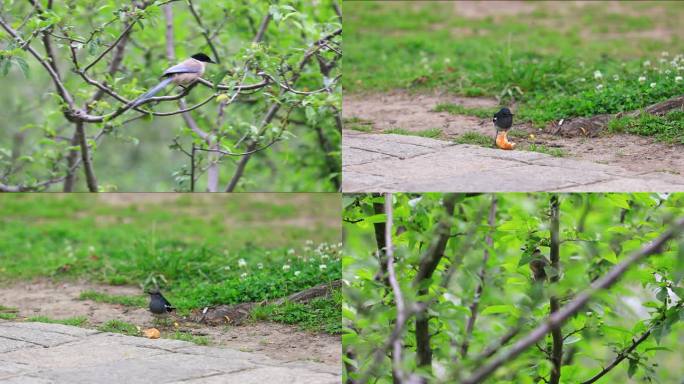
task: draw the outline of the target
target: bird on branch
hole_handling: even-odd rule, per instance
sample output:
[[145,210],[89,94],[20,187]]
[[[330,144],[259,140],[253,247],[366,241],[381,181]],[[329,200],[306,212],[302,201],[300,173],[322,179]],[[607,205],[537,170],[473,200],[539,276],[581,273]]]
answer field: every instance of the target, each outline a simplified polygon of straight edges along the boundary
[[136,107],[151,98],[167,86],[172,83],[179,85],[184,87],[191,84],[200,78],[204,74],[206,63],[215,63],[210,57],[203,53],[198,53],[193,55],[189,58],[169,68],[162,74],[163,80],[147,92],[136,99],[132,104],[132,108]]

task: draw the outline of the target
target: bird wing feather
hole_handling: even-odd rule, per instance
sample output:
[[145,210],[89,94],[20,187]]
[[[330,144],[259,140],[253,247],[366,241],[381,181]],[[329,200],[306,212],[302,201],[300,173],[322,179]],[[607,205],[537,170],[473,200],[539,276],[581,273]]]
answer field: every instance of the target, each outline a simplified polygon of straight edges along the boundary
[[164,72],[162,76],[166,76],[174,74],[185,73],[199,73],[201,69],[196,67],[196,66],[185,64],[187,63],[180,63],[169,68]]

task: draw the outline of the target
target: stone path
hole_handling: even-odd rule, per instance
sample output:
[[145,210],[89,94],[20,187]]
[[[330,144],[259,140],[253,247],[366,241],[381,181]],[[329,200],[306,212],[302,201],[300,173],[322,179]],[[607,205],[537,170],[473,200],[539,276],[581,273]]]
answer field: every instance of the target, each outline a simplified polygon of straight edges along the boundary
[[564,158],[559,158],[535,152],[501,150],[476,146],[455,144],[450,142],[420,137],[388,134],[367,134],[355,131],[345,130],[343,134],[343,192],[429,192],[512,192],[554,191],[573,192],[661,192],[684,191],[684,177],[666,172],[630,172],[620,167]]
[[102,332],[57,324],[10,322],[0,322],[0,383],[50,384],[111,383],[135,384],[140,383],[179,383],[197,384],[201,383],[282,384],[339,384],[341,380],[340,368],[316,363],[282,362],[257,354],[216,347],[205,347],[182,341],[163,339],[149,339]]

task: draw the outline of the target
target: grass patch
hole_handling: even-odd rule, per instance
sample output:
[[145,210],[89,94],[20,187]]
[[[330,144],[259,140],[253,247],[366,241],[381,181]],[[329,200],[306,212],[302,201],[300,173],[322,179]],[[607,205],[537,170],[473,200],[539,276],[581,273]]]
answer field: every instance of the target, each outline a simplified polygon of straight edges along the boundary
[[[572,17],[560,16],[553,4],[546,2],[530,2],[535,23],[525,18],[505,17],[467,18],[450,2],[424,2],[408,7],[389,2],[366,1],[345,3],[345,92],[385,91],[394,89],[437,90],[468,96],[497,97],[502,105],[517,104],[517,121],[542,126],[553,120],[633,110],[682,94],[683,83],[675,79],[683,74],[684,56],[679,39],[635,38],[628,33],[649,30],[659,27],[677,31],[684,16],[684,3],[654,5],[664,12],[646,14],[637,2],[622,3],[628,10],[618,14],[602,4],[587,7]],[[490,118],[493,113],[445,105],[440,107],[447,111]]]
[[670,143],[684,144],[684,111],[672,111],[663,117],[644,113],[636,117],[625,117],[611,120],[608,124],[608,131],[615,133],[627,133],[645,136],[653,137],[657,140]]
[[316,299],[306,303],[295,303],[287,302],[281,305],[272,304],[268,305],[253,307],[251,317],[256,320],[265,320],[290,324],[297,324],[303,329],[316,332],[322,332],[332,334],[340,334],[342,330],[341,313],[342,295],[340,291],[335,291],[331,297],[327,298]]
[[167,338],[191,342],[195,344],[205,346],[209,344],[209,338],[204,336],[195,336],[189,333],[177,331],[167,335],[166,334]]
[[482,134],[477,132],[466,132],[455,139],[454,142],[461,144],[468,144],[481,146],[486,147],[494,147],[494,138]]
[[373,131],[373,125],[372,121],[370,121],[355,117],[350,117],[352,118],[347,118],[343,119],[343,124],[345,128],[357,131],[369,133]]
[[440,103],[435,107],[433,111],[438,112],[447,112],[454,115],[465,115],[474,116],[482,118],[493,118],[493,116],[496,112],[496,108],[494,109],[484,108],[470,107],[466,107],[462,105],[458,104],[444,103]]
[[87,323],[87,319],[85,316],[81,316],[69,318],[61,319],[56,319],[50,318],[46,316],[34,316],[36,317],[31,317],[26,320],[32,322],[36,322],[47,323],[68,325],[75,326],[82,326]]
[[145,296],[136,296],[116,295],[112,295],[98,292],[90,290],[81,292],[79,296],[79,300],[91,300],[97,302],[116,304],[120,304],[126,306],[145,308],[148,304],[148,298]]
[[16,318],[18,316],[14,313],[0,313],[0,319],[7,320],[11,320]]
[[415,131],[408,130],[400,128],[391,128],[383,131],[383,133],[388,134],[396,134],[403,135],[424,137],[431,138],[438,138],[441,134],[441,130],[438,128],[432,128],[423,130]]
[[529,144],[524,150],[530,151],[547,154],[556,157],[564,157],[567,155],[562,149],[558,148],[551,148],[543,145],[533,144]]
[[98,327],[99,331],[106,332],[118,333],[131,336],[135,336],[139,335],[138,329],[134,324],[128,323],[124,321],[113,319],[115,320],[110,320]]
[[[0,282],[41,277],[57,280],[84,279],[100,283],[127,284],[148,288],[158,285],[181,315],[205,306],[269,300],[287,296],[324,282],[341,279],[339,216],[340,196],[332,198],[317,194],[298,194],[287,197],[265,194],[234,198],[217,198],[208,196],[204,199],[182,197],[172,202],[121,206],[113,206],[87,196],[67,195],[56,196],[0,195]],[[81,299],[145,308],[148,302],[147,295],[122,296],[86,290],[79,295]]]

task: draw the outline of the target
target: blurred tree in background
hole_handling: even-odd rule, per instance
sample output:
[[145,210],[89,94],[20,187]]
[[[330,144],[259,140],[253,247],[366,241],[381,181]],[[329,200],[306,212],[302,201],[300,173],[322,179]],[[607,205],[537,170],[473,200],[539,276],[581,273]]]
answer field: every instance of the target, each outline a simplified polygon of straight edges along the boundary
[[[340,187],[340,134],[341,12],[336,0],[275,2],[246,0],[239,1],[177,0],[98,1],[6,0],[0,6],[0,84],[5,91],[0,97],[0,190],[129,191],[334,191]],[[218,64],[208,65],[203,80],[186,88],[170,86],[150,101],[134,108],[130,102],[156,84],[166,68],[200,51],[210,56]]]

